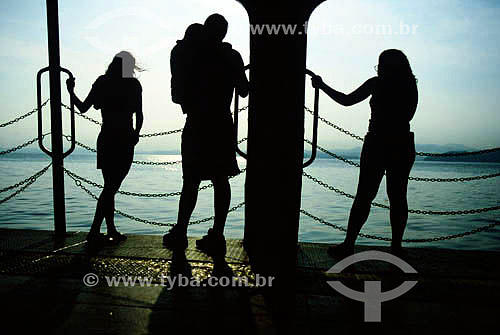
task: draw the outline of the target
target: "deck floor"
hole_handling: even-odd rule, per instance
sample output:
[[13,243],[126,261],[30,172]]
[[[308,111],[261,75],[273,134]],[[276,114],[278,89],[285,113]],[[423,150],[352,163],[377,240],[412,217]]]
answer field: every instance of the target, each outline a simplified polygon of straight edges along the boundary
[[[284,321],[278,316],[266,292],[254,286],[255,278],[240,240],[228,240],[227,262],[236,276],[248,278],[250,286],[221,288],[195,287],[172,289],[161,285],[161,277],[172,274],[172,253],[162,246],[161,236],[130,235],[125,242],[89,254],[85,240],[86,233],[69,233],[64,242],[56,245],[51,231],[17,230],[4,230],[0,231],[0,294],[6,310],[4,324],[17,332],[24,327],[33,325],[47,333],[124,334],[187,332],[228,331],[243,333],[273,334],[283,329],[303,334],[311,334],[321,331],[344,334],[360,331],[382,330],[387,333],[420,334],[425,331],[433,333],[445,328],[447,332],[469,330],[481,333],[499,328],[500,296],[500,252],[480,251],[465,251],[425,248],[409,249],[407,261],[417,270],[417,274],[407,275],[390,264],[378,261],[359,262],[334,276],[325,272],[338,261],[326,256],[326,244],[300,243],[295,290],[289,294],[295,300],[295,314]],[[382,303],[382,323],[366,323],[363,319],[364,314],[363,303],[342,296],[327,284],[327,280],[341,280],[345,285],[362,292],[366,281],[382,280],[382,291],[390,290],[406,280],[418,280],[417,285],[401,297]],[[193,276],[201,281],[207,280],[213,272],[213,260],[194,248],[195,239],[190,238],[186,254]],[[135,276],[152,278],[152,285],[148,287],[107,286],[104,276]],[[94,288],[85,286],[82,279],[87,272],[99,275],[100,281]],[[389,251],[383,247],[360,247],[356,251],[374,250]]]

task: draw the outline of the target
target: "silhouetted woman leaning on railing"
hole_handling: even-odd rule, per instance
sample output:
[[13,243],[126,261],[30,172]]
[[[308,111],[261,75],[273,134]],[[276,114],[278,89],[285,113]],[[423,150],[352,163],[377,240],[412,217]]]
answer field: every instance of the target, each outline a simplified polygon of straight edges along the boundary
[[[68,79],[67,86],[74,103],[81,113],[87,112],[91,106],[101,110],[102,120],[102,126],[97,141],[97,168],[102,170],[104,181],[104,187],[98,199],[94,219],[87,240],[90,245],[101,245],[108,241],[119,242],[125,240],[126,236],[119,233],[116,229],[114,222],[114,198],[122,182],[128,173],[132,164],[134,152],[134,146],[139,142],[139,133],[143,123],[142,102],[142,88],[140,83],[134,76],[136,70],[143,71],[136,64],[134,57],[128,52],[122,51],[114,57],[105,74],[98,77],[86,99],[82,102],[74,92],[75,80]],[[100,233],[100,228],[104,219],[106,220],[107,236]],[[136,128],[133,128],[133,113],[136,113]]]
[[353,92],[347,95],[337,91],[325,84],[319,76],[312,79],[313,86],[321,89],[336,102],[345,106],[349,106],[359,103],[370,96],[371,117],[368,132],[365,137],[360,159],[360,171],[357,192],[350,213],[347,232],[344,242],[328,249],[329,255],[333,257],[343,257],[354,253],[354,247],[356,239],[363,225],[367,220],[372,202],[376,196],[382,177],[386,174],[387,193],[390,203],[390,219],[392,231],[392,252],[399,256],[403,256],[402,240],[408,217],[407,192],[408,178],[415,159],[414,133],[410,131],[410,123],[416,111],[418,96],[416,81],[407,58],[400,50],[390,49],[381,53],[377,69],[378,75],[368,80]]

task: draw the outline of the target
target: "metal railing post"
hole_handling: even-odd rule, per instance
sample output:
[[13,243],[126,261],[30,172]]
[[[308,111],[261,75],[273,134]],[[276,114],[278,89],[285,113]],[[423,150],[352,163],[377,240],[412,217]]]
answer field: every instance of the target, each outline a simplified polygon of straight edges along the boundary
[[64,237],[66,233],[65,202],[64,189],[63,152],[63,143],[61,107],[60,60],[58,10],[58,0],[46,0],[47,12],[48,47],[50,88],[51,126],[51,144],[52,148],[51,152],[52,162],[53,186],[54,221],[55,237]]
[[[236,147],[235,149],[238,154],[242,157],[246,159],[247,159],[247,154],[240,149],[237,142],[238,142],[238,137],[239,117],[239,97],[238,92],[235,88],[234,107],[234,131],[235,135]],[[249,64],[244,67],[245,71],[249,69],[250,65]]]
[[[303,168],[307,167],[313,163],[316,157],[317,153],[317,145],[318,129],[319,107],[319,88],[315,88],[314,99],[313,123],[313,124],[312,147],[310,159],[304,163],[303,164]],[[306,70],[306,74],[310,75],[312,77],[316,76],[313,72],[307,69]]]

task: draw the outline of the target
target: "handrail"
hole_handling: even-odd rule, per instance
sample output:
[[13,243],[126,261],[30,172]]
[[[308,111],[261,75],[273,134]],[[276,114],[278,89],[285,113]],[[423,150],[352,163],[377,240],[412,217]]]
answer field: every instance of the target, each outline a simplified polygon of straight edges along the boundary
[[[314,111],[312,145],[312,151],[310,159],[303,164],[303,168],[307,167],[313,163],[316,157],[317,153],[317,139],[318,129],[319,107],[319,88],[315,88],[314,105]],[[237,142],[238,134],[238,130],[239,120],[238,116],[239,102],[239,96],[237,90],[235,90],[234,109],[234,127],[235,139]],[[247,160],[247,153],[244,152],[239,148],[236,142],[236,152],[241,156]],[[316,74],[310,70],[306,69],[304,72],[312,77],[316,77]],[[245,71],[250,68],[250,63],[244,67]]]
[[[314,101],[314,110],[313,127],[312,144],[312,149],[311,156],[307,162],[303,163],[303,168],[307,167],[313,163],[316,157],[317,151],[317,141],[318,129],[319,107],[319,88],[317,87],[315,88]],[[305,73],[315,78],[316,74],[310,70],[306,69]]]
[[[38,143],[41,150],[49,156],[52,157],[52,152],[44,146],[43,141],[43,126],[42,113],[41,90],[41,77],[43,73],[49,71],[50,67],[48,66],[38,71],[37,76],[37,105],[38,127]],[[63,153],[63,158],[64,158],[71,154],[74,150],[76,145],[75,138],[75,115],[74,104],[73,99],[70,99],[70,115],[71,137],[71,146],[67,151]],[[74,78],[73,74],[67,69],[60,67],[59,70],[68,74],[69,78],[72,79]]]
[[37,106],[38,128],[38,143],[41,150],[49,156],[52,157],[52,152],[45,148],[43,144],[43,136],[42,113],[41,90],[41,75],[45,72],[49,70],[48,66],[38,71],[36,80],[37,82]]
[[[235,146],[236,152],[242,157],[247,160],[247,153],[244,152],[239,148],[238,143],[238,127],[239,121],[238,123],[239,105],[239,95],[237,90],[235,89],[234,110],[234,124]],[[250,64],[249,64],[244,67],[245,72],[246,71],[250,68]]]
[[[74,151],[76,145],[75,134],[75,113],[74,102],[72,98],[70,96],[70,113],[71,143],[70,147],[67,151],[63,153],[63,158],[65,158],[69,155]],[[60,70],[68,75],[69,79],[74,79],[74,77],[72,73],[67,69],[61,67]]]

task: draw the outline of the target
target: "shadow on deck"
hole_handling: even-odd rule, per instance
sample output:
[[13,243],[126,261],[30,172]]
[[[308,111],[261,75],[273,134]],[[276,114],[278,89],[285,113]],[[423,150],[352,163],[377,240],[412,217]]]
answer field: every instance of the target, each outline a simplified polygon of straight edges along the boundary
[[[270,297],[268,288],[256,287],[256,276],[251,270],[240,240],[228,240],[227,261],[236,276],[248,278],[249,287],[195,287],[173,288],[161,277],[170,275],[173,254],[162,246],[161,236],[129,235],[128,240],[116,246],[109,246],[91,255],[86,252],[85,233],[69,233],[63,244],[55,245],[52,232],[27,230],[0,230],[0,292],[4,307],[4,327],[17,333],[27,327],[33,327],[45,333],[112,333],[123,334],[188,332],[220,332],[273,334],[281,330],[291,333],[312,334],[318,331],[327,331],[338,334],[349,334],[365,331],[382,331],[388,334],[396,333],[415,334],[473,330],[481,333],[498,328],[500,289],[499,252],[434,249],[409,249],[408,262],[418,271],[417,275],[406,275],[391,264],[375,261],[358,263],[347,268],[340,274],[327,276],[326,271],[337,262],[326,255],[327,244],[300,243],[295,288],[290,290],[289,296],[295,299],[294,314],[284,316]],[[382,323],[365,323],[363,303],[342,296],[327,284],[326,280],[340,280],[347,286],[359,291],[364,291],[364,282],[382,280],[382,291],[390,290],[406,280],[418,280],[417,285],[407,293],[394,300],[382,303]],[[213,270],[212,260],[194,248],[194,239],[190,239],[186,255],[192,268],[192,275],[202,283],[206,283]],[[107,285],[106,276],[146,277],[152,279],[151,287],[126,286],[122,283],[116,287]],[[83,278],[88,272],[99,275],[100,282],[94,288],[84,285]],[[356,251],[372,250],[389,251],[383,247],[360,247]]]

